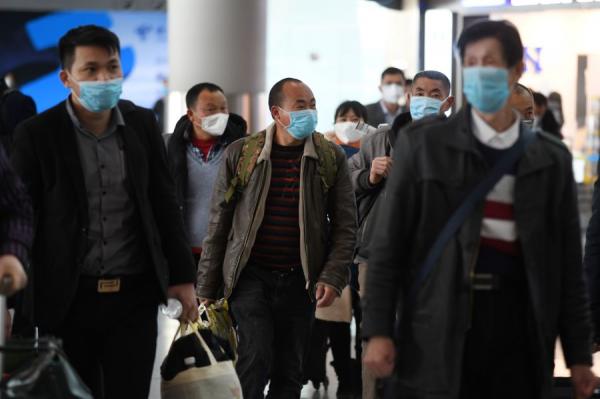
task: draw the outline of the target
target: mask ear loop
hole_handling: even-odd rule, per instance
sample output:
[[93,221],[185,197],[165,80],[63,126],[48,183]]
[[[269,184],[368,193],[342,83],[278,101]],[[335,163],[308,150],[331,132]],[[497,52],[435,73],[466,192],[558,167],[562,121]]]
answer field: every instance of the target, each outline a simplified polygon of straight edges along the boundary
[[193,124],[201,129],[202,129],[202,118],[197,116],[197,112],[196,111],[192,111],[194,115],[195,120],[194,120]]
[[282,111],[286,113],[290,116],[290,124],[286,126],[282,123],[281,119],[279,119],[279,123],[286,129],[290,127],[292,122],[291,117],[291,113],[285,110],[279,106],[276,107],[281,111]]
[[[443,107],[446,102],[447,101],[448,101],[451,96],[451,94],[450,93],[447,97],[442,100],[441,99],[440,108],[437,114],[441,115],[446,114],[444,113],[448,111],[443,112],[441,111]],[[450,109],[449,107],[448,112]]]

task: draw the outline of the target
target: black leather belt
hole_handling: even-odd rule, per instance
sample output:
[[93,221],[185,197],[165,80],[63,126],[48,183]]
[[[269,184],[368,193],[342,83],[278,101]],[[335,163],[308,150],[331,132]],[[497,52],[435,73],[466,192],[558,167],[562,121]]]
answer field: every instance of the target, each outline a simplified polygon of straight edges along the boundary
[[101,294],[113,294],[118,293],[124,290],[128,290],[132,287],[138,286],[145,283],[151,279],[151,276],[147,274],[138,274],[134,275],[110,276],[93,276],[81,275],[79,282],[79,288],[89,292],[90,291],[94,291]]

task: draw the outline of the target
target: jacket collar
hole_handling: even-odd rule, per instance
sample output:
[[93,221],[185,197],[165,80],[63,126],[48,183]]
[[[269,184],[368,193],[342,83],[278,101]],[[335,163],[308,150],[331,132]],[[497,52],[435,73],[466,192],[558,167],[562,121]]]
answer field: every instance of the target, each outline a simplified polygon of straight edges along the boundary
[[442,141],[448,146],[461,151],[478,153],[476,139],[472,131],[471,124],[471,116],[470,111],[471,107],[467,105],[446,121],[450,131],[454,131],[455,134],[442,135]]
[[[266,128],[266,134],[265,143],[257,161],[257,164],[270,159],[270,155],[272,150],[272,145],[276,129],[275,121]],[[318,158],[312,134],[304,141],[304,148],[303,157],[309,157],[314,159],[318,159]],[[321,134],[316,132],[315,132],[316,134]]]
[[[450,131],[455,131],[456,134],[441,135],[444,144],[460,151],[469,152],[482,156],[477,147],[477,142],[472,129],[471,106],[467,104],[467,106],[463,108],[456,114],[448,119],[447,125]],[[538,132],[538,137],[529,146],[519,163],[517,176],[523,176],[552,165],[554,162],[545,147],[540,138]],[[524,133],[522,123],[520,129],[520,134]]]

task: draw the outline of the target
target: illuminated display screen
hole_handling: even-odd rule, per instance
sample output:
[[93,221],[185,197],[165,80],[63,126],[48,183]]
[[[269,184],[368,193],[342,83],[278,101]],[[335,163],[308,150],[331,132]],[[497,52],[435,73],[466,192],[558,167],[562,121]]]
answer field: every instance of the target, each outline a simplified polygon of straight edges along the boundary
[[163,82],[168,72],[166,14],[160,11],[70,11],[66,12],[4,12],[0,14],[0,33],[4,39],[0,42],[0,75],[12,73],[18,85],[23,92],[33,97],[40,112],[64,100],[68,94],[57,76],[60,69],[57,45],[59,38],[70,29],[84,24],[93,24],[105,27],[116,33],[120,39],[122,65],[125,76],[122,97],[142,106],[151,108],[155,102],[163,96],[164,88]]

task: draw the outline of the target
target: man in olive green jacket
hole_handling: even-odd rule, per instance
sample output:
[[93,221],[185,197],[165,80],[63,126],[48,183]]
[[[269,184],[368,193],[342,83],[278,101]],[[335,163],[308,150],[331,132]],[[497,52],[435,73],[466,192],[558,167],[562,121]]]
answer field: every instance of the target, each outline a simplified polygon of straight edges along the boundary
[[269,103],[274,123],[264,131],[235,142],[228,147],[214,190],[208,229],[199,266],[197,294],[206,301],[218,299],[221,288],[229,300],[240,338],[237,368],[245,398],[262,398],[266,384],[271,379],[269,398],[299,398],[302,385],[302,359],[314,311],[314,300],[318,307],[327,307],[348,283],[348,266],[352,261],[356,232],[356,211],[353,191],[343,149],[325,140],[315,130],[317,119],[315,100],[310,88],[299,80],[288,78],[279,82],[270,90]]

